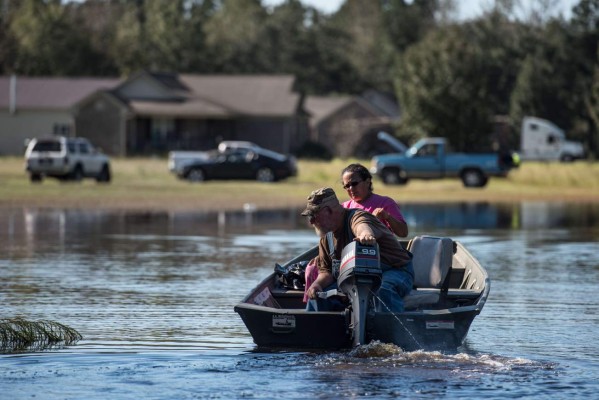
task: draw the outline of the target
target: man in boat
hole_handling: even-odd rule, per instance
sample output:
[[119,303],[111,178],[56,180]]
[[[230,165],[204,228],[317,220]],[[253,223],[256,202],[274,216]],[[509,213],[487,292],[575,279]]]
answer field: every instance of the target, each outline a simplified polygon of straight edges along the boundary
[[411,253],[404,249],[392,232],[376,217],[368,212],[356,209],[346,209],[340,204],[333,188],[319,188],[312,192],[308,198],[307,207],[301,214],[308,217],[310,223],[320,237],[318,261],[318,276],[308,289],[308,295],[310,299],[307,310],[325,311],[335,307],[331,301],[318,298],[317,293],[336,287],[336,280],[332,273],[332,260],[329,254],[326,233],[333,232],[333,238],[335,258],[340,259],[342,249],[354,239],[365,245],[373,245],[378,242],[381,264],[383,270],[382,283],[377,295],[379,300],[377,307],[379,311],[403,312],[403,298],[412,290],[414,275]]
[[[349,209],[356,208],[367,211],[374,215],[396,235],[399,237],[406,237],[408,234],[408,227],[397,203],[390,197],[379,195],[373,192],[372,176],[366,167],[360,164],[355,163],[349,165],[342,170],[341,174],[341,178],[343,186],[350,198],[350,200],[343,202],[342,206]],[[316,279],[318,272],[315,260],[311,260],[306,267],[305,272],[305,290],[303,302],[307,303],[309,299],[307,292],[312,283]]]

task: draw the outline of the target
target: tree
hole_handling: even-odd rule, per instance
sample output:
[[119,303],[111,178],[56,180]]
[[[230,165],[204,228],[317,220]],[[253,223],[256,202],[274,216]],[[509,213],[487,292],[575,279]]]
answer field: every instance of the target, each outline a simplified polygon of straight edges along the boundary
[[101,58],[93,49],[90,43],[73,21],[59,0],[46,1],[40,0],[23,0],[10,23],[10,34],[14,37],[17,49],[14,63],[9,67],[15,72],[27,75],[92,75],[98,72],[96,68]]
[[272,70],[270,60],[256,55],[260,53],[260,41],[264,36],[264,32],[267,15],[266,11],[261,5],[260,0],[223,0],[221,5],[205,25],[206,40],[216,71],[228,73],[257,73]]
[[582,123],[583,127],[586,133],[589,148],[596,158],[599,156],[599,45],[599,0],[581,0],[573,9],[573,17],[571,23],[578,46],[577,53],[581,58],[581,64],[580,69],[587,79],[582,78],[581,90],[586,118],[586,124]]
[[395,87],[403,112],[402,129],[410,134],[444,136],[458,149],[487,148],[490,144],[494,115],[507,113],[509,109],[509,98],[518,70],[518,49],[512,44],[517,43],[518,28],[497,13],[477,21],[460,25],[451,25],[429,33],[423,40],[412,46],[399,58],[395,76]]
[[416,0],[409,2],[402,0],[389,0],[384,2],[383,10],[383,20],[385,29],[394,48],[399,52],[403,52],[410,46],[418,42],[429,32],[439,27],[444,14],[450,12],[455,9],[454,1],[428,0]]
[[374,88],[391,93],[393,88],[391,75],[394,50],[384,25],[381,2],[369,0],[347,0],[340,9],[331,19],[329,23],[332,28],[344,33],[350,40],[351,45],[345,48],[345,57],[349,62],[351,66],[357,73],[361,82],[361,91],[370,88]]
[[571,45],[576,41],[565,29],[561,23],[553,22],[542,28],[533,28],[523,40],[531,44],[526,50],[514,90],[511,96],[510,118],[517,127],[525,115],[532,115],[550,120],[567,131],[574,125],[573,117],[579,114],[579,110],[583,107],[581,95],[582,91],[582,80],[580,64],[575,50],[576,46]]

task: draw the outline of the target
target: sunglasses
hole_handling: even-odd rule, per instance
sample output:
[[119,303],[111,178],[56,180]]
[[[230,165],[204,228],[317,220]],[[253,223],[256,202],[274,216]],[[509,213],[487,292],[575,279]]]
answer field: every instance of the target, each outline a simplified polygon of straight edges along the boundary
[[351,181],[353,182],[348,182],[348,183],[343,185],[343,187],[346,191],[347,190],[356,186],[363,181]]

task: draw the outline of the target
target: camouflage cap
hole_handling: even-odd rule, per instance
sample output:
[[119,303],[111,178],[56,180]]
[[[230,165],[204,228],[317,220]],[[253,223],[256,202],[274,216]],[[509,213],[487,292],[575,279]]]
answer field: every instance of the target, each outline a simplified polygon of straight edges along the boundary
[[337,197],[333,189],[329,187],[321,188],[313,191],[307,199],[308,200],[306,209],[300,215],[307,216],[312,215],[318,211],[322,208],[333,203],[339,204]]

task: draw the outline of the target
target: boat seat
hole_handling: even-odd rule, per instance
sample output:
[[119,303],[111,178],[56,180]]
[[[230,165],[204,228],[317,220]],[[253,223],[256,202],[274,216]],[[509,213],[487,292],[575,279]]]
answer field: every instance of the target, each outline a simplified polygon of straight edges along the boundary
[[424,305],[434,304],[439,301],[441,292],[447,292],[454,251],[454,243],[450,238],[444,237],[422,236],[416,236],[408,244],[408,250],[413,254],[414,282],[414,288],[408,295],[404,297],[404,305],[405,309],[415,309]]

